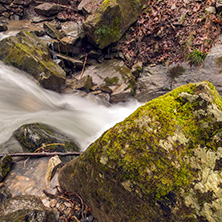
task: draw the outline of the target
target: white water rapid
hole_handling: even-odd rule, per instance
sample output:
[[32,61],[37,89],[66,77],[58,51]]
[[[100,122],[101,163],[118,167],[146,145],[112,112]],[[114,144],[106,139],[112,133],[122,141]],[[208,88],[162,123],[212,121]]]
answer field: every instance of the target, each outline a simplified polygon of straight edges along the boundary
[[108,107],[96,104],[83,98],[70,94],[59,94],[42,88],[27,76],[27,74],[15,68],[6,65],[0,62],[0,144],[8,140],[14,131],[23,124],[39,122],[50,125],[75,138],[80,145],[82,150],[85,150],[89,144],[95,140],[103,132],[132,113],[140,104],[136,101],[115,105]]

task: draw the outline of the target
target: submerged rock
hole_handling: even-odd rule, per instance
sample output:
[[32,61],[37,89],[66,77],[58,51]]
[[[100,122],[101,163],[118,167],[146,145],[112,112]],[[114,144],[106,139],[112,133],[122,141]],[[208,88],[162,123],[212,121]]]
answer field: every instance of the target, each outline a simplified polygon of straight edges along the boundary
[[1,206],[0,220],[1,222],[16,221],[20,222],[27,221],[27,222],[36,221],[43,222],[48,221],[53,222],[57,221],[56,219],[56,215],[51,211],[45,207],[44,206],[40,199],[34,196],[29,195],[23,196],[18,196],[5,200]]
[[144,0],[102,0],[104,1],[97,0],[95,6],[94,4],[92,8],[92,4],[88,1],[83,1],[82,6],[78,9],[84,9],[89,12],[93,12],[88,17],[83,26],[86,34],[90,42],[101,49],[102,49],[114,42],[118,41],[129,27],[129,26],[135,22],[139,14],[141,13],[143,5],[146,4]]
[[11,36],[0,41],[0,59],[4,61],[5,63],[10,64],[22,70],[26,71],[34,77],[44,88],[59,91],[60,87],[64,84],[66,74],[64,70],[57,64],[51,59],[50,53],[48,48],[46,44],[35,35],[31,33],[22,31],[15,36]]
[[153,100],[142,106],[122,122],[107,131],[88,148],[82,155],[66,164],[59,173],[59,182],[62,188],[69,192],[78,192],[92,209],[92,214],[100,221],[145,221],[221,221],[222,183],[221,175],[222,171],[221,163],[222,157],[221,137],[222,133],[222,100],[211,83],[207,82],[201,82],[182,86],[165,95]]

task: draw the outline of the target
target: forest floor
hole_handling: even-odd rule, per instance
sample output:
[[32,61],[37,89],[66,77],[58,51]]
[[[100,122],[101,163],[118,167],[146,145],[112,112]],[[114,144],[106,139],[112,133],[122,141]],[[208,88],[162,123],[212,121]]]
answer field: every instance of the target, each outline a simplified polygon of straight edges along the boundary
[[[128,30],[119,43],[119,45],[124,54],[128,56],[128,67],[140,61],[144,64],[164,64],[167,66],[172,63],[180,63],[187,59],[190,59],[190,63],[200,63],[212,46],[216,43],[221,32],[221,28],[222,22],[220,13],[216,13],[215,7],[215,0],[192,1],[188,0],[153,0],[148,2],[146,7],[135,24]],[[200,61],[195,61],[195,59],[200,59]]]

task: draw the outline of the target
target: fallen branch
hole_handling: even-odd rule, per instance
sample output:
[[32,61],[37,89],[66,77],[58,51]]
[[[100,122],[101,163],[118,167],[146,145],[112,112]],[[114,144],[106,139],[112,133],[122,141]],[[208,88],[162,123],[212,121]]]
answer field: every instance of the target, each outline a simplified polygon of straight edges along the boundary
[[80,81],[82,77],[82,75],[83,75],[86,63],[88,54],[86,54],[85,59],[82,70],[81,74],[79,78]]
[[18,153],[4,154],[0,154],[0,158],[5,157],[3,156],[7,155],[11,157],[45,157],[49,156],[49,157],[57,155],[60,156],[78,156],[83,152],[69,152],[65,153],[59,152],[43,152],[41,153]]

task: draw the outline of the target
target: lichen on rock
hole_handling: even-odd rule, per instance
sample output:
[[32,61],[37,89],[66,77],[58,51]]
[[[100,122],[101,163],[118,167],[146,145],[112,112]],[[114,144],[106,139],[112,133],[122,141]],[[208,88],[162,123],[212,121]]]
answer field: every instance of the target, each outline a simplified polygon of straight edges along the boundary
[[81,194],[92,208],[94,216],[105,221],[218,221],[221,214],[221,203],[222,180],[220,176],[222,168],[221,136],[222,116],[222,100],[212,84],[208,82],[201,82],[182,86],[165,95],[151,101],[140,107],[126,119],[107,131],[98,139],[79,157],[66,164],[60,172],[59,181],[62,187],[68,191],[77,192]]

